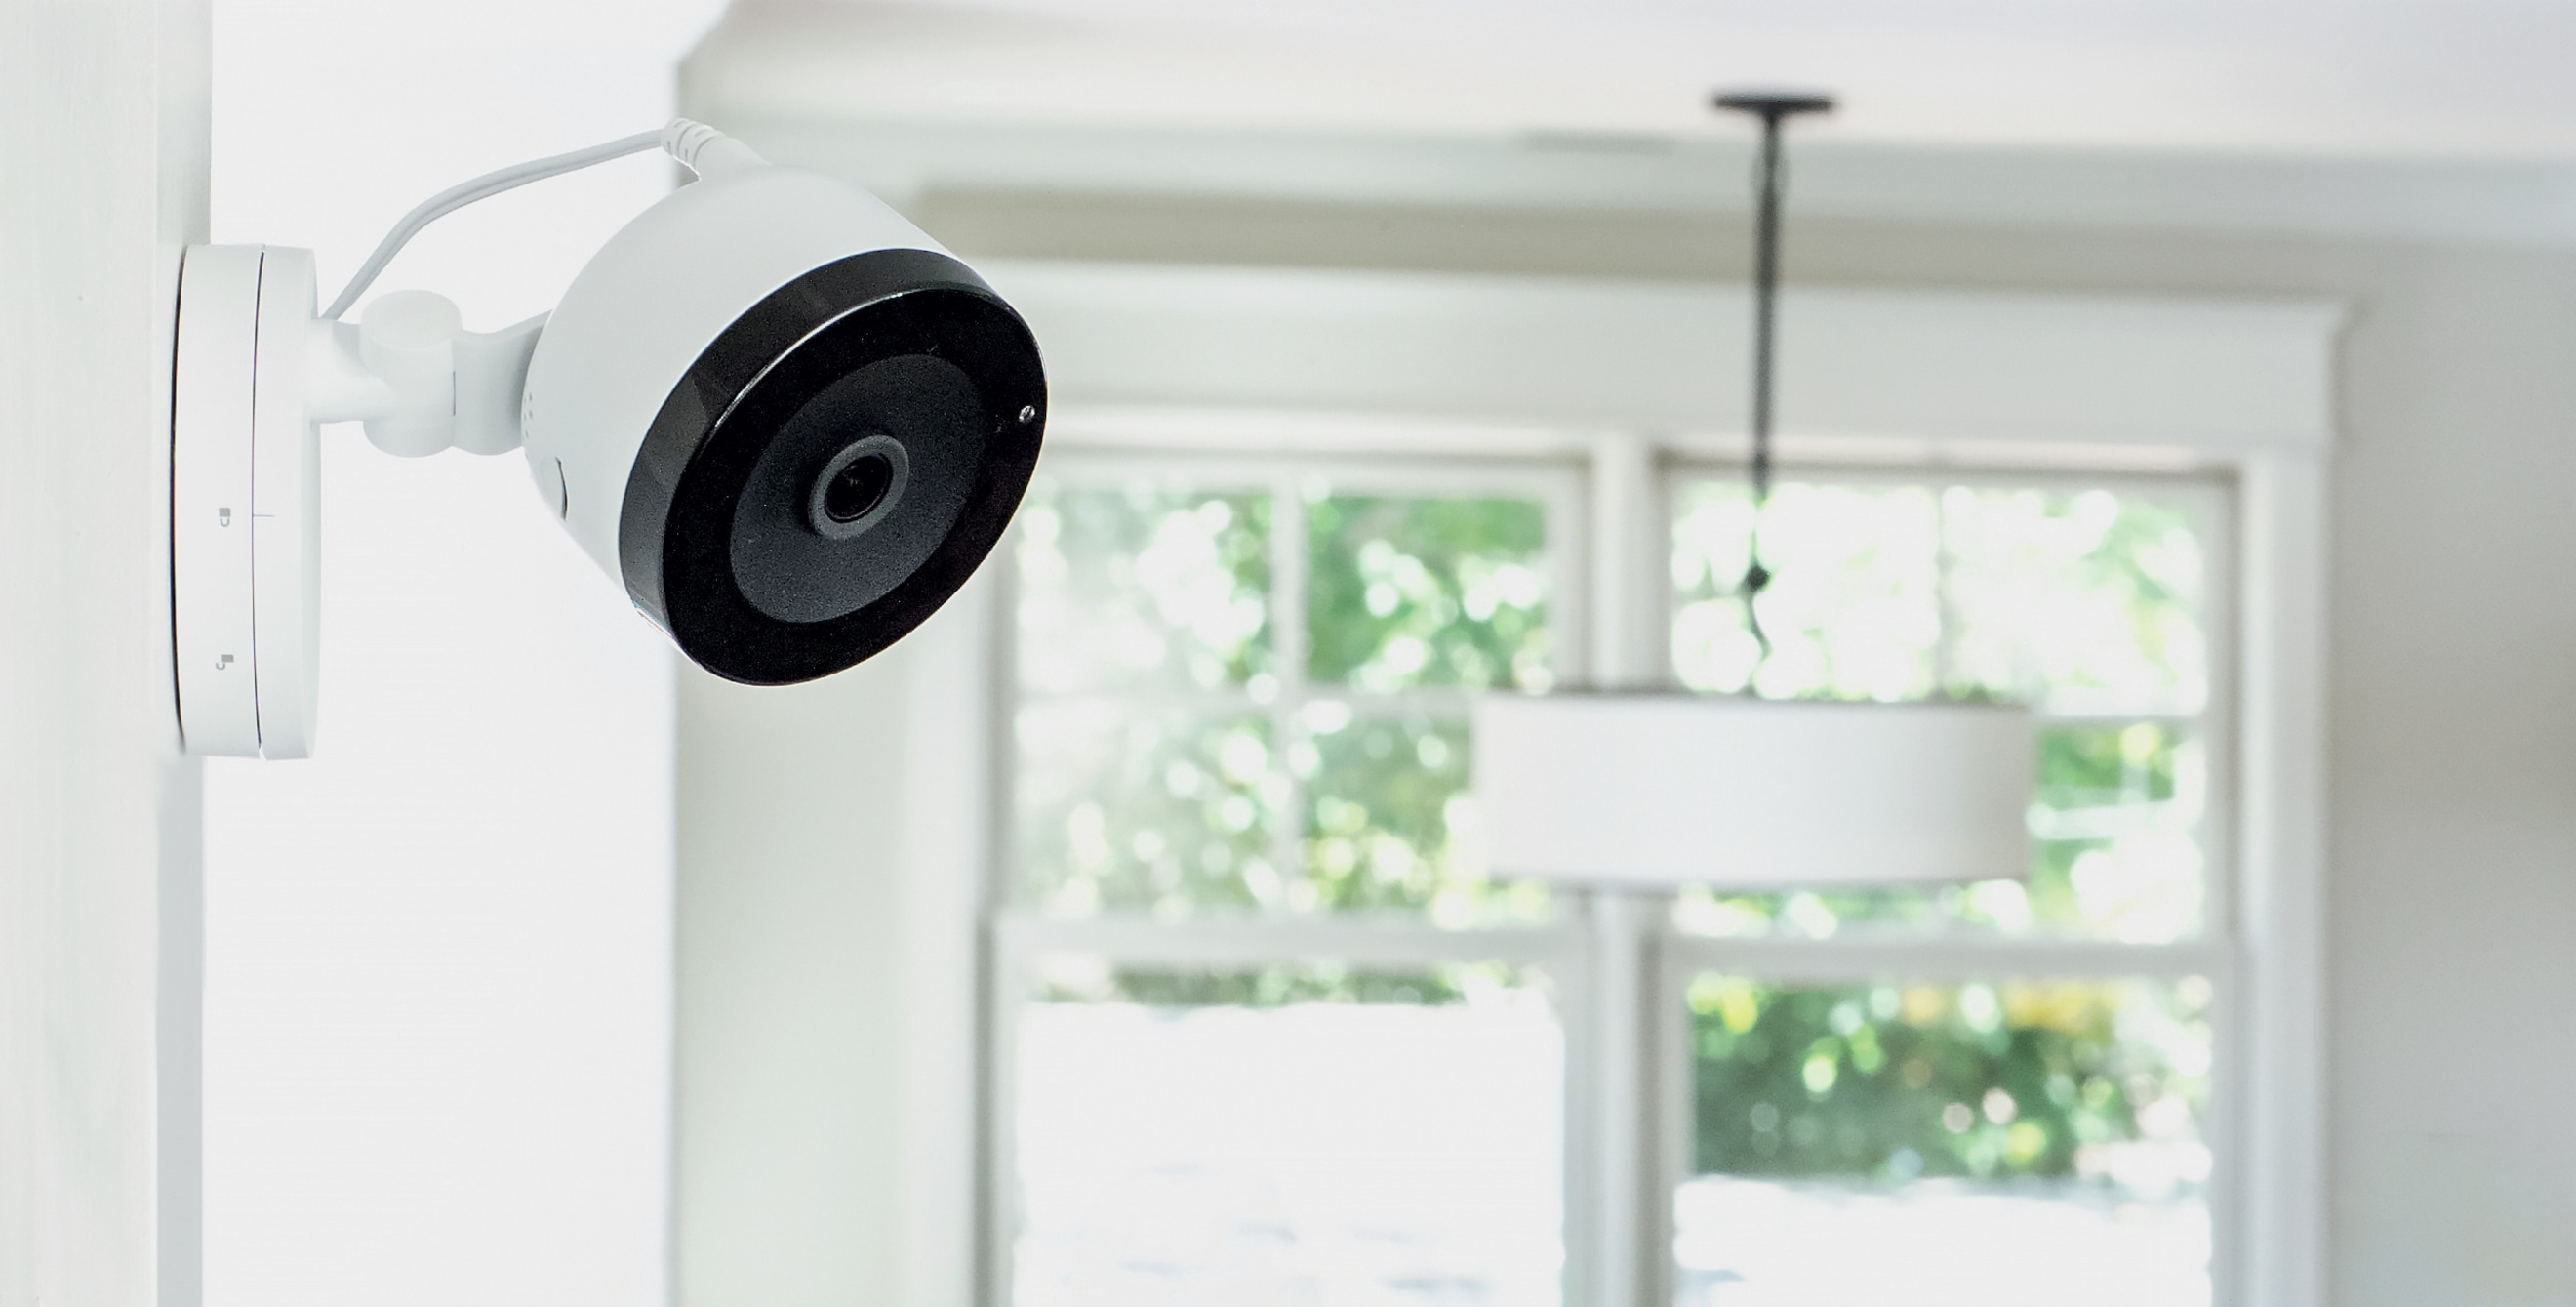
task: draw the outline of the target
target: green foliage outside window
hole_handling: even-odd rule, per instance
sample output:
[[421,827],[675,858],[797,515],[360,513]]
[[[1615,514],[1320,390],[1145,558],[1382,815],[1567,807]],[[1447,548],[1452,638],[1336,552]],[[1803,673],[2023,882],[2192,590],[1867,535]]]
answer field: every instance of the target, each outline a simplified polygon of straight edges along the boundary
[[1033,484],[1017,518],[1018,674],[1023,690],[1059,694],[1241,687],[1274,672],[1270,616],[1272,498],[1266,494],[1162,488],[1149,483],[1112,487],[1068,487],[1043,476]]
[[1758,516],[1764,562],[1776,577],[1759,602],[1772,653],[1762,659],[1737,589],[1758,520],[1743,483],[1710,481],[1683,488],[1673,529],[1673,661],[1678,680],[1695,689],[1786,697],[1904,700],[1941,692],[2179,713],[2198,712],[2208,696],[2207,644],[2200,609],[2205,587],[2199,532],[2188,509],[2147,495],[1958,487],[1782,484]]
[[1493,883],[1484,875],[1460,829],[1472,811],[1468,772],[1471,745],[1464,717],[1417,713],[1354,716],[1343,703],[1319,699],[1305,715],[1313,748],[1306,775],[1307,815],[1305,853],[1309,874],[1332,906],[1349,910],[1428,913],[1437,924],[1456,926],[1541,919],[1548,910],[1547,888],[1536,882]]
[[1019,712],[1019,836],[1024,892],[1061,916],[1089,916],[1105,909],[1144,910],[1174,918],[1194,911],[1291,907],[1296,884],[1275,853],[1283,793],[1273,766],[1272,721],[1265,715],[1142,710],[1111,701],[1075,700],[1025,705]]
[[[1511,497],[1300,496],[1040,482],[1023,512],[1019,538],[1019,830],[1023,895],[1062,915],[1145,910],[1168,918],[1227,911],[1426,913],[1448,926],[1543,916],[1548,898],[1537,885],[1490,885],[1461,842],[1460,822],[1471,819],[1466,722],[1455,690],[1545,686],[1549,677],[1546,518],[1540,503]],[[1276,514],[1287,503],[1305,515],[1307,584],[1288,609],[1302,614],[1304,666],[1281,666],[1271,633]],[[1284,700],[1286,682],[1369,697]],[[1172,691],[1221,696],[1198,708],[1168,706]]]
[[1321,497],[1308,504],[1309,552],[1308,596],[1309,680],[1376,693],[1426,686],[1544,688],[1549,683],[1544,510],[1534,501],[1500,498],[1335,497]]
[[1919,1177],[2058,1178],[2112,1171],[2118,1145],[2196,1146],[2208,1061],[2207,983],[2094,982],[1792,987],[1703,974],[1688,989],[1696,1069],[1694,1162],[1698,1171],[1761,1176],[1842,1177],[1903,1181]]

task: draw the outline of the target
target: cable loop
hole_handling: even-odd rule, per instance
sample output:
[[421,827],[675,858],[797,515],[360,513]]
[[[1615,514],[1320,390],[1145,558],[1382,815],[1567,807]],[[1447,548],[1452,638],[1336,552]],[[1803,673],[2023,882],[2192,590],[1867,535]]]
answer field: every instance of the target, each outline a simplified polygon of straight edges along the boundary
[[[684,126],[704,132],[713,130],[677,119],[668,128],[635,134],[605,143],[496,170],[443,191],[408,212],[382,240],[321,317],[327,321],[341,318],[412,238],[433,221],[460,208],[529,183],[589,167],[621,157],[662,147],[667,134],[675,134]],[[692,142],[693,147],[703,147],[704,137]]]

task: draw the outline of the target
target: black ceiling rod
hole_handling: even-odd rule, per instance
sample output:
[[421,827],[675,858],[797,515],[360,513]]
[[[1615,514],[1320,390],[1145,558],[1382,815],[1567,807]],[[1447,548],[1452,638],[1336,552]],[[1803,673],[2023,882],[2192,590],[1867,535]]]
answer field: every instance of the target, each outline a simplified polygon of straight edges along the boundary
[[1755,310],[1751,429],[1751,477],[1758,532],[1748,552],[1748,567],[1740,587],[1752,632],[1766,658],[1770,645],[1752,605],[1772,577],[1761,561],[1757,521],[1771,489],[1776,305],[1778,284],[1783,123],[1795,115],[1829,112],[1835,105],[1830,96],[1810,93],[1774,92],[1729,92],[1713,97],[1718,109],[1751,114],[1761,120],[1761,150],[1758,162],[1754,274]]

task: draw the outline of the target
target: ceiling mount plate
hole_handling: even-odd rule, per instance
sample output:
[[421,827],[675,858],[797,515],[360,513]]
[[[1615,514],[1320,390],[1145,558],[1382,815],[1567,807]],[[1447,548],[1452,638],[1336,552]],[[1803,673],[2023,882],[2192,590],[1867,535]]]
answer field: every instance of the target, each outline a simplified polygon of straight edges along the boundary
[[308,251],[258,246],[193,246],[184,255],[181,275],[173,398],[171,526],[174,644],[180,724],[186,752],[193,755],[292,758],[309,756],[315,717],[318,661],[318,443],[303,402],[308,337],[314,317],[314,271]]
[[1724,92],[1713,97],[1713,107],[1749,113],[1770,122],[1801,114],[1829,112],[1836,106],[1833,97],[1820,93],[1774,90]]

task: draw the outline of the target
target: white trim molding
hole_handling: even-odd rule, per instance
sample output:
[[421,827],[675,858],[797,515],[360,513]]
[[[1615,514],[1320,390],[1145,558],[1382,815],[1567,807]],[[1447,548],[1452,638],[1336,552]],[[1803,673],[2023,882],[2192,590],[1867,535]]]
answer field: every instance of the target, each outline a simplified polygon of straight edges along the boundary
[[2239,712],[2238,936],[2252,980],[2241,1029],[2228,1047],[2252,1076],[2243,1100],[2243,1303],[2250,1307],[2321,1307],[2330,1301],[2330,1177],[2326,967],[2327,597],[2329,583],[2325,463],[2317,456],[2270,454],[2248,458],[2239,469],[2242,523]]
[[[1742,286],[1430,273],[993,260],[984,273],[1027,316],[1045,349],[1063,436],[1137,426],[1135,410],[1211,409],[1420,418],[1530,441],[1534,431],[1644,430],[1716,445],[1741,429],[1751,309]],[[2331,436],[2333,344],[2346,310],[2337,302],[1990,294],[1796,287],[1781,301],[1783,454],[1880,460],[1912,453],[2085,447],[2227,464],[2259,451],[2322,450]]]

